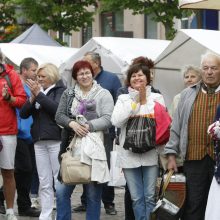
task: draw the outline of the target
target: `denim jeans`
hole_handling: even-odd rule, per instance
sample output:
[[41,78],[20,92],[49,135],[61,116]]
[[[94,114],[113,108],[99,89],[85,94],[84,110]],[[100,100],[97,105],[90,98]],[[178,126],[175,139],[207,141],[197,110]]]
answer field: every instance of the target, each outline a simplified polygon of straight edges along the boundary
[[155,194],[156,182],[158,174],[158,167],[156,166],[142,166],[144,167],[132,168],[124,168],[123,170],[127,183],[131,196],[133,209],[135,217],[135,220],[149,220],[150,216],[150,214],[155,205]]
[[[56,220],[71,220],[71,195],[75,187],[74,185],[66,185],[62,183],[58,182],[56,186],[56,191],[57,213]],[[86,186],[87,209],[86,212],[86,220],[99,220],[100,218],[101,202],[102,188],[102,184],[97,184],[93,182],[84,186]]]

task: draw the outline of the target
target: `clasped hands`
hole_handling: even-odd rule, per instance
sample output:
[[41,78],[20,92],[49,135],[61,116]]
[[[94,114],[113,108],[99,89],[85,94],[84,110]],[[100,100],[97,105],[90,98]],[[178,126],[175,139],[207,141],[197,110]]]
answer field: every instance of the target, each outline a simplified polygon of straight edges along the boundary
[[142,86],[140,86],[139,89],[139,100],[141,105],[142,105],[146,104],[147,100],[146,95],[146,86],[144,85]]
[[33,101],[38,94],[39,94],[41,90],[41,86],[38,82],[31,79],[27,79],[26,83],[30,90],[31,90],[32,96],[30,98],[30,102],[34,102]]
[[2,89],[2,96],[6,101],[10,101],[11,97],[10,93],[8,92],[8,88],[7,84],[4,84],[3,88]]
[[73,129],[77,135],[81,137],[85,137],[89,132],[89,126],[88,124],[82,125],[81,125],[75,121],[72,121],[69,123],[69,127]]

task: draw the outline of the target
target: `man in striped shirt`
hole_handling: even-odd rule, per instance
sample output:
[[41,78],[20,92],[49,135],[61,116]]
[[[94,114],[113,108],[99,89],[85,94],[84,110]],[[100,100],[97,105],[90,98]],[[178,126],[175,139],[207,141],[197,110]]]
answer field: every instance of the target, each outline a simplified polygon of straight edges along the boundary
[[214,171],[214,149],[213,142],[207,133],[208,126],[213,122],[216,112],[217,107],[220,102],[220,56],[210,52],[205,53],[201,58],[202,79],[199,83],[184,90],[181,94],[180,100],[174,115],[169,142],[165,145],[165,152],[168,156],[168,169],[173,169],[177,172],[177,167],[175,158],[179,154],[184,160],[184,164],[183,169],[186,176],[186,201],[182,219],[185,220],[204,220],[205,212],[208,194]]

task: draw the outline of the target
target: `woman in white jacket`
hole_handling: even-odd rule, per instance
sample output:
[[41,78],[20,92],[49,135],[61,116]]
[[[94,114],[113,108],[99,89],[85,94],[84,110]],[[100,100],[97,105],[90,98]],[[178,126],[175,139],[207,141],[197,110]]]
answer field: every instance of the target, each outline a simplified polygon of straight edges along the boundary
[[[135,64],[130,67],[127,74],[128,94],[123,94],[118,97],[111,119],[114,126],[121,128],[120,141],[120,146],[118,149],[117,165],[123,169],[127,183],[131,196],[134,213],[136,220],[147,220],[150,218],[150,214],[155,205],[155,191],[156,181],[158,174],[158,156],[155,148],[143,153],[134,153],[132,149],[127,149],[125,141],[127,135],[126,132],[127,123],[129,119],[135,116],[143,116],[147,118],[154,118],[154,111],[155,101],[165,106],[163,96],[160,94],[151,92],[150,79],[151,77],[149,68],[143,64]],[[154,137],[151,138],[155,140],[155,132],[153,132]],[[151,129],[155,129],[155,127]]]

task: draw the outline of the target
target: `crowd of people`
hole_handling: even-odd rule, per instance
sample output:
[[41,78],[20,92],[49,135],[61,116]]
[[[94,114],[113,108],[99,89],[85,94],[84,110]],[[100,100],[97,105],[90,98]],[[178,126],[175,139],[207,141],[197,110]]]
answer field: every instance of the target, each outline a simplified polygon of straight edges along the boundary
[[[74,63],[72,69],[72,77],[75,83],[72,87],[66,88],[62,80],[57,67],[51,63],[46,63],[39,66],[37,61],[32,58],[25,58],[20,65],[20,73],[15,72],[13,66],[4,63],[2,53],[0,57],[0,165],[3,182],[2,188],[4,195],[0,193],[0,212],[5,215],[5,220],[17,220],[14,210],[14,202],[16,189],[17,195],[18,216],[24,216],[37,217],[41,220],[51,220],[55,201],[56,201],[56,220],[71,220],[75,212],[86,212],[86,220],[100,220],[101,202],[103,202],[106,214],[115,216],[117,212],[114,201],[114,187],[108,185],[106,180],[94,181],[83,185],[83,192],[80,205],[72,210],[71,205],[71,197],[76,185],[68,185],[63,182],[59,170],[63,154],[73,138],[77,139],[77,144],[82,154],[81,141],[91,133],[95,133],[99,135],[105,150],[107,171],[110,167],[110,153],[113,149],[114,136],[119,135],[116,166],[122,169],[126,180],[125,193],[125,220],[150,220],[151,213],[156,204],[156,184],[159,173],[158,146],[162,144],[157,142],[157,116],[156,107],[168,109],[172,118],[169,141],[163,144],[164,152],[168,160],[167,169],[178,172],[176,157],[180,156],[183,160],[182,171],[186,178],[186,198],[181,220],[215,220],[220,218],[218,210],[220,187],[220,145],[220,56],[211,52],[207,52],[201,56],[201,66],[186,65],[182,70],[183,79],[186,88],[180,93],[175,96],[171,106],[166,106],[163,96],[158,89],[152,87],[152,71],[155,63],[150,59],[145,57],[138,57],[134,59],[128,68],[125,82],[121,83],[116,74],[104,70],[99,53],[88,51],[82,59]],[[40,208],[33,205],[32,200],[37,198],[39,193]],[[80,114],[86,119],[84,125],[76,120]],[[94,167],[96,173],[103,172],[98,167]],[[4,198],[6,207],[1,202]]]

